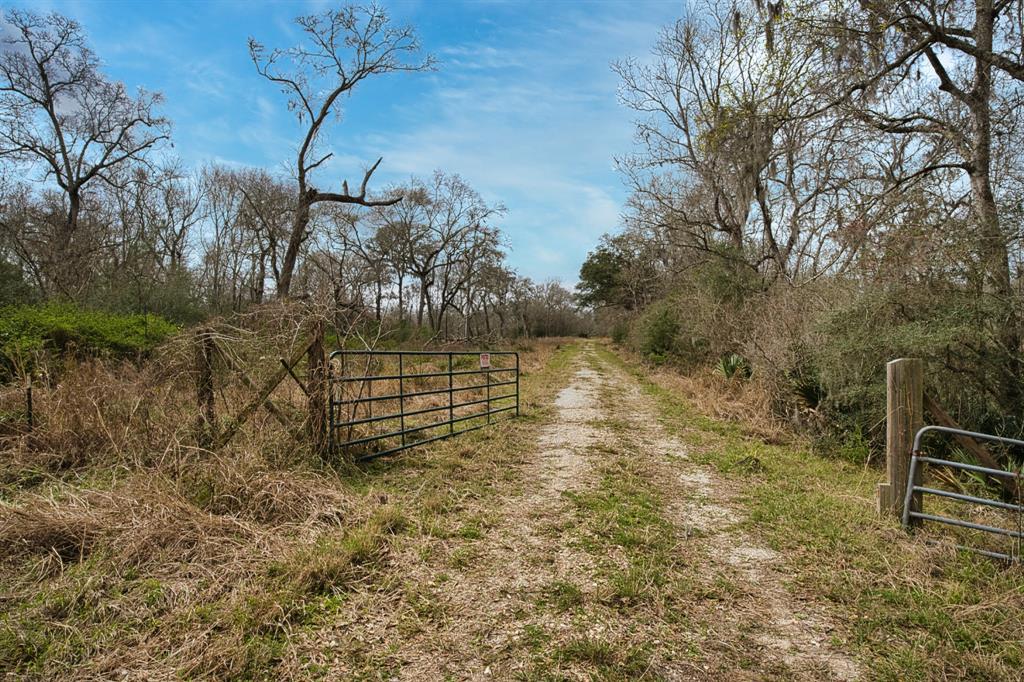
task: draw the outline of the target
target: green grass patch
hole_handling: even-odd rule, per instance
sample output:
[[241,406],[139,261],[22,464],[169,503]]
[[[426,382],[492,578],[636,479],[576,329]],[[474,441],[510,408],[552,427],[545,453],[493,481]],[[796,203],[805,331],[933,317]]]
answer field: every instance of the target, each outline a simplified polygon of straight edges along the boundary
[[94,355],[119,358],[134,357],[148,352],[179,329],[173,324],[156,315],[127,315],[84,309],[68,304],[47,304],[36,306],[23,305],[0,308],[0,373],[9,374],[16,370],[30,369],[31,363],[40,353],[49,352],[61,354]]
[[[601,576],[606,583],[610,605],[625,608],[641,604],[654,605],[669,613],[678,611],[669,607],[680,602],[681,595],[691,586],[691,572],[677,546],[677,529],[664,513],[664,503],[656,490],[645,477],[642,461],[615,454],[621,450],[605,450],[612,458],[600,466],[601,480],[594,489],[567,493],[567,497],[574,503],[583,531],[580,543],[585,550],[601,560]],[[622,556],[624,561],[610,561],[605,558],[614,555]]]
[[846,623],[852,642],[872,669],[873,679],[910,680],[967,679],[1018,679],[1024,660],[1024,584],[1020,571],[972,554],[935,551],[903,533],[895,520],[877,518],[874,505],[875,486],[882,473],[835,459],[825,459],[801,447],[769,445],[744,435],[741,425],[720,423],[695,413],[683,397],[651,381],[642,370],[601,349],[605,356],[634,373],[657,403],[663,423],[672,433],[696,447],[690,458],[716,467],[725,476],[744,481],[740,501],[748,511],[747,528],[784,554],[795,589],[833,602],[835,615]]
[[564,580],[556,580],[544,588],[540,599],[540,603],[562,613],[575,610],[584,604],[584,595],[580,588],[572,582]]
[[650,668],[651,649],[649,645],[610,641],[597,636],[581,635],[558,644],[551,635],[539,625],[527,625],[523,631],[522,639],[532,652],[529,668],[520,674],[519,679],[541,682],[579,679],[602,680],[630,680],[643,678],[660,679],[657,675],[652,676]]

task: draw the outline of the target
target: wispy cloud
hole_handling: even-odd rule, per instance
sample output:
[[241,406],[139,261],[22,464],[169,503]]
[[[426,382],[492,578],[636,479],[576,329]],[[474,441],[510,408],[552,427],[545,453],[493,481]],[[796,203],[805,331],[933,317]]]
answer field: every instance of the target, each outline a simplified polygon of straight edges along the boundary
[[648,49],[661,25],[656,22],[624,22],[618,15],[601,20],[571,16],[551,24],[571,24],[571,28],[510,29],[497,41],[469,41],[445,46],[440,53],[446,64],[436,86],[399,130],[368,134],[360,140],[362,148],[385,155],[386,175],[401,176],[437,168],[458,172],[490,197],[501,200],[510,208],[504,227],[510,233],[513,263],[522,271],[538,279],[553,276],[572,283],[586,253],[603,233],[616,228],[625,192],[613,169],[613,157],[630,149],[632,135],[629,114],[618,106],[615,92],[617,83],[609,64],[635,48]]
[[[504,203],[509,209],[502,225],[509,236],[511,262],[519,271],[538,279],[555,277],[572,284],[583,259],[603,232],[616,228],[625,191],[613,168],[613,157],[628,152],[632,145],[631,115],[616,103],[617,80],[609,64],[626,56],[647,56],[660,28],[683,13],[682,2],[509,3],[505,2],[429,3],[418,0],[394,0],[388,5],[396,21],[416,26],[425,48],[441,60],[437,73],[402,74],[367,80],[343,103],[346,110],[323,141],[337,155],[318,172],[317,183],[335,188],[344,179],[359,179],[366,165],[382,155],[385,159],[376,179],[380,186],[439,169],[461,174],[491,201]],[[81,20],[113,76],[166,94],[166,112],[175,121],[175,150],[189,163],[218,162],[286,168],[301,133],[279,90],[256,75],[245,48],[250,34],[271,47],[296,45],[302,38],[291,21],[294,15],[321,11],[329,6],[320,0],[291,4],[234,2],[186,3],[78,3],[47,0],[49,6]]]

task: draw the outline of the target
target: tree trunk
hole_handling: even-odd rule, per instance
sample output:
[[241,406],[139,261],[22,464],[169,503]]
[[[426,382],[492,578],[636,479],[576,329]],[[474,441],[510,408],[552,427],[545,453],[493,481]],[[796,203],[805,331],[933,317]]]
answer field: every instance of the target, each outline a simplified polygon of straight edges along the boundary
[[428,293],[426,297],[426,305],[428,321],[432,330],[435,331],[440,331],[440,322],[441,324],[440,316],[436,316],[432,299]]
[[257,272],[258,281],[254,283],[255,285],[255,304],[263,304],[265,282],[266,280],[266,257],[261,255]]
[[427,292],[428,285],[425,277],[419,277],[420,283],[420,287],[417,314],[417,327],[423,327],[424,314],[426,308]]
[[400,327],[404,321],[404,273],[400,272],[398,274],[398,323]]
[[422,327],[423,318],[424,302],[422,292],[422,284],[421,282],[417,296],[416,322],[418,327]]
[[64,233],[62,236],[62,244],[64,247],[68,246],[78,226],[81,208],[81,200],[80,193],[76,188],[69,191],[69,208]]
[[380,278],[377,278],[375,285],[375,318],[378,323],[382,320],[382,302],[383,298],[382,287],[382,282]]
[[74,280],[81,276],[81,270],[76,263],[78,259],[72,243],[79,224],[81,208],[81,197],[78,189],[73,187],[68,190],[68,199],[69,203],[67,215],[53,255],[56,265],[54,269],[57,290],[66,296],[73,297],[75,287]]
[[284,258],[281,268],[277,294],[278,298],[289,298],[292,280],[300,249],[305,238],[310,218],[310,212],[315,192],[311,190],[307,191],[300,185],[292,228]]
[[[976,59],[974,83],[968,101],[974,135],[969,174],[974,209],[978,222],[978,248],[984,270],[984,292],[994,297],[1005,307],[1006,315],[998,324],[997,340],[1007,359],[1006,378],[999,390],[1003,409],[1018,410],[1022,398],[1019,319],[1012,302],[1014,295],[1006,237],[1002,232],[991,180],[992,114],[991,110],[992,88],[992,65],[981,59]],[[977,0],[974,36],[978,49],[991,52],[993,45],[993,9],[991,0]]]

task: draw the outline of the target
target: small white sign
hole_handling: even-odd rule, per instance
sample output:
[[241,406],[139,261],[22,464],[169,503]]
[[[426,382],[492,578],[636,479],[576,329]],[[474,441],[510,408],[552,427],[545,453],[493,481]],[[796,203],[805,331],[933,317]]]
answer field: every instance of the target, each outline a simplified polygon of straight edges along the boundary
[[490,353],[481,353],[479,356],[479,363],[481,369],[490,369]]

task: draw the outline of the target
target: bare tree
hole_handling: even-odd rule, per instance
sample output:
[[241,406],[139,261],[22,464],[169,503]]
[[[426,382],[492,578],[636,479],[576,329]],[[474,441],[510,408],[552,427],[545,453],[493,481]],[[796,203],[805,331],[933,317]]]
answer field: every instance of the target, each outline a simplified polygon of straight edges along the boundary
[[[928,141],[932,149],[943,149],[945,153],[919,154],[921,162],[911,171],[915,177],[955,169],[965,173],[970,185],[971,203],[976,216],[977,247],[985,269],[986,290],[1004,297],[1012,293],[1006,235],[1000,223],[999,209],[993,182],[993,150],[998,128],[1013,120],[1022,96],[1011,87],[998,91],[999,70],[1020,81],[1024,75],[1020,54],[1022,26],[1018,3],[983,0],[959,0],[937,3],[927,0],[914,0],[893,5],[878,4],[850,5],[834,15],[808,12],[800,22],[808,27],[828,53],[845,106],[881,132],[899,137]],[[922,82],[922,69],[933,77]]]
[[858,243],[832,240],[829,234],[843,227],[844,218],[863,210],[861,195],[868,184],[850,138],[853,131],[849,119],[836,112],[826,116],[817,113],[827,92],[817,85],[816,53],[790,41],[773,48],[773,55],[767,54],[762,36],[761,10],[751,3],[710,2],[664,31],[655,46],[653,63],[630,60],[615,66],[622,79],[622,102],[639,113],[637,136],[641,151],[619,162],[634,187],[633,208],[653,231],[671,231],[676,245],[703,252],[759,276],[763,287],[780,277],[793,280],[812,278],[849,260]]
[[239,216],[245,199],[236,177],[237,171],[212,165],[202,169],[201,180],[205,204],[206,230],[201,239],[200,248],[202,253],[199,277],[208,306],[215,311],[234,309],[239,301],[239,280],[252,251],[250,237],[242,233]]
[[94,180],[102,179],[121,165],[144,159],[147,152],[169,136],[168,122],[155,112],[162,96],[140,90],[134,97],[122,83],[109,81],[100,71],[99,60],[88,47],[80,26],[74,21],[55,13],[46,16],[12,9],[5,14],[6,33],[0,58],[0,156],[43,167],[45,180],[52,180],[65,196],[64,214],[53,245],[54,283],[58,291],[71,296],[81,264],[72,245],[78,228],[85,187]]
[[[891,178],[890,186],[899,187],[924,176],[951,177],[950,187],[958,188],[957,176],[967,184],[964,198],[975,218],[966,228],[972,233],[982,292],[1006,304],[1016,293],[1010,255],[1011,230],[1002,222],[996,182],[997,138],[1011,139],[1019,123],[1024,97],[1019,83],[1024,77],[1021,54],[1022,17],[1019,3],[984,0],[954,0],[938,3],[928,0],[911,0],[894,4],[842,3],[840,12],[809,6],[795,13],[796,23],[809,29],[804,35],[813,35],[839,95],[838,104],[884,135],[899,138],[904,146],[917,145],[903,175]],[[1016,405],[1024,394],[1020,388],[1024,367],[1020,357],[1022,334],[1020,314],[1008,304],[997,342],[1006,358],[1002,383],[1005,405]],[[1015,153],[1011,145],[1003,145],[1003,152]]]
[[367,196],[367,185],[382,160],[377,160],[365,173],[357,193],[351,193],[346,180],[342,185],[341,192],[322,191],[312,184],[311,174],[331,158],[334,153],[321,150],[325,125],[332,114],[337,114],[340,107],[338,100],[368,77],[393,72],[421,71],[432,68],[433,60],[429,55],[421,61],[405,61],[419,52],[419,42],[412,27],[393,25],[384,9],[375,5],[365,7],[349,6],[319,14],[299,17],[295,21],[306,35],[308,45],[269,51],[254,39],[249,40],[250,55],[260,75],[279,86],[288,97],[289,106],[305,129],[296,157],[297,190],[291,231],[281,267],[278,296],[288,297],[301,245],[308,238],[312,207],[321,201],[374,206],[393,204],[401,200],[400,195],[375,200]]
[[178,162],[165,165],[152,174],[142,167],[137,174],[138,181],[152,195],[144,207],[148,215],[154,259],[157,269],[166,276],[187,269],[192,233],[205,219],[202,191],[198,178],[187,173]]
[[48,293],[47,287],[48,281],[41,267],[42,259],[39,254],[46,250],[49,236],[45,230],[39,229],[38,211],[27,184],[0,176],[0,246],[12,260],[18,263],[44,298]]
[[502,205],[490,205],[470,186],[460,176],[436,171],[429,184],[415,183],[417,195],[421,195],[425,215],[411,236],[411,272],[418,278],[420,291],[416,322],[422,326],[425,312],[430,326],[436,331],[440,331],[446,311],[450,308],[462,285],[462,280],[458,273],[460,266],[481,242],[494,238],[494,232],[486,225],[491,219],[504,213],[505,209]]
[[263,302],[267,273],[273,277],[275,287],[279,288],[283,275],[282,263],[283,246],[288,240],[291,214],[294,205],[288,184],[273,177],[263,169],[252,169],[233,175],[244,198],[238,218],[240,228],[252,236],[253,251],[253,262],[256,269],[254,276],[254,301]]

